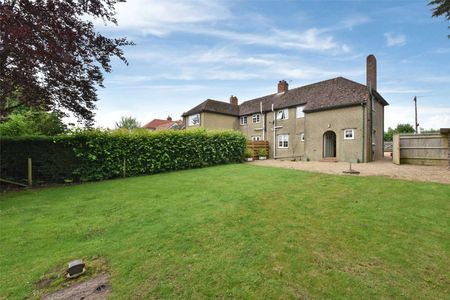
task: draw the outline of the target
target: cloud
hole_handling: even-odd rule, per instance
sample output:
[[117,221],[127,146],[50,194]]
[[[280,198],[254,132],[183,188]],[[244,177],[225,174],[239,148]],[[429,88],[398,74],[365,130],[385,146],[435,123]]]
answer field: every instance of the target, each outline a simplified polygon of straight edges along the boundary
[[384,34],[384,35],[386,39],[386,45],[389,47],[398,46],[402,46],[406,44],[406,36],[402,34],[399,34],[395,35],[394,33],[388,32]]
[[125,3],[117,3],[117,20],[121,28],[137,30],[144,34],[150,34],[158,36],[164,36],[176,30],[184,25],[224,20],[230,16],[230,11],[220,1],[214,0],[173,0],[169,1],[165,0],[131,0]]
[[[445,127],[450,127],[450,107],[437,107],[423,106],[419,105],[418,110],[418,121],[421,128],[428,129],[437,129]],[[401,123],[405,123],[414,124],[414,105],[412,104],[408,106],[396,105],[390,105],[385,108],[385,131],[389,127],[396,127],[397,124]]]

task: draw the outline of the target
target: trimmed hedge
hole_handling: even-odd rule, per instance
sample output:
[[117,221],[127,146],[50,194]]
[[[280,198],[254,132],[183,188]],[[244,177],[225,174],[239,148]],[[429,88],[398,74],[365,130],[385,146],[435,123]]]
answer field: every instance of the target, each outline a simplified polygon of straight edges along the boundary
[[26,162],[28,157],[33,158],[33,172],[34,180],[45,182],[60,182],[67,180],[93,181],[126,176],[132,176],[215,165],[242,161],[246,142],[245,137],[240,133],[233,131],[217,131],[195,130],[151,132],[138,131],[134,132],[90,130],[77,132],[71,135],[52,137],[3,137],[1,141],[1,176],[26,178]]

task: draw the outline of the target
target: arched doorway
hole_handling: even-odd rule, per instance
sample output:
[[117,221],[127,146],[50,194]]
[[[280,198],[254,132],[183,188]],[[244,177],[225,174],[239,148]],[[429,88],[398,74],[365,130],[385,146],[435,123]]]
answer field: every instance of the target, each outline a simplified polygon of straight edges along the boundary
[[332,131],[328,131],[324,133],[323,138],[323,157],[326,158],[332,158],[336,157],[336,134]]

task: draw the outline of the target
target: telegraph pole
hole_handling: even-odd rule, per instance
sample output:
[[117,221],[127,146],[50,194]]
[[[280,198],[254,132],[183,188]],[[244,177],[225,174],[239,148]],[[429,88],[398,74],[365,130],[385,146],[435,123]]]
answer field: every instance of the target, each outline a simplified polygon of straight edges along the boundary
[[419,124],[417,118],[417,96],[415,96],[413,100],[415,104],[415,134],[418,134],[418,128]]

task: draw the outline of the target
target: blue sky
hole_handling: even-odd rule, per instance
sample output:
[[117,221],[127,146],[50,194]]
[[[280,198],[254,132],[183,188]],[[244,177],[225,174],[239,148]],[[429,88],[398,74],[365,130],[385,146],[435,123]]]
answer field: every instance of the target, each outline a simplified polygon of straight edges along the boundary
[[231,95],[236,95],[240,102],[276,92],[277,81],[286,79],[292,88],[339,76],[365,83],[365,57],[372,52],[378,59],[378,90],[390,104],[386,109],[385,126],[394,126],[400,122],[414,123],[413,97],[418,96],[420,126],[426,128],[450,127],[450,45],[448,23],[442,18],[431,18],[431,10],[426,1],[415,0],[403,1],[358,1],[206,0],[129,0],[124,4],[117,4],[119,26],[97,24],[102,32],[112,37],[126,36],[135,42],[136,46],[124,48],[129,66],[117,61],[113,65],[113,72],[106,75],[105,88],[100,90],[96,121],[96,126],[111,127],[124,115],[134,116],[143,124],[155,118],[165,118],[168,114],[177,119],[184,112],[208,98],[227,101]]

